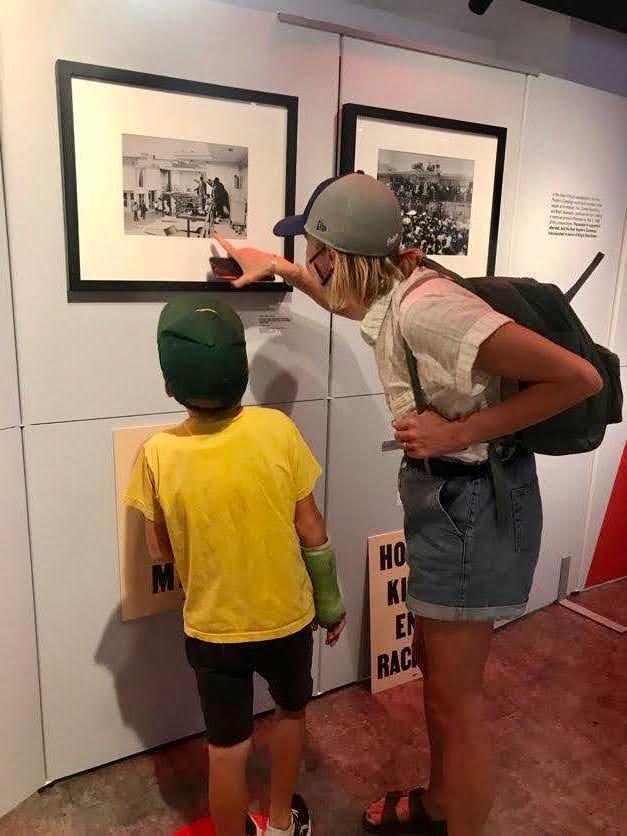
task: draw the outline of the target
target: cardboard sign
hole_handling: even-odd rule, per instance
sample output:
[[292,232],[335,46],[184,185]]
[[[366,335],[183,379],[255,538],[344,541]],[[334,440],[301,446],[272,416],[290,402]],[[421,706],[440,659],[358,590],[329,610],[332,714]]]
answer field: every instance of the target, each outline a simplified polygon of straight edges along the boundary
[[161,563],[153,562],[147,550],[144,531],[144,518],[140,512],[123,504],[123,499],[135,460],[143,444],[155,433],[167,429],[170,424],[116,429],[113,434],[116,490],[121,606],[122,620],[126,621],[163,612],[181,609],[184,595],[173,562]]
[[378,693],[398,685],[413,681],[421,677],[412,645],[415,626],[415,616],[406,609],[408,566],[406,565],[404,532],[399,531],[368,537],[370,613],[371,685],[372,693]]

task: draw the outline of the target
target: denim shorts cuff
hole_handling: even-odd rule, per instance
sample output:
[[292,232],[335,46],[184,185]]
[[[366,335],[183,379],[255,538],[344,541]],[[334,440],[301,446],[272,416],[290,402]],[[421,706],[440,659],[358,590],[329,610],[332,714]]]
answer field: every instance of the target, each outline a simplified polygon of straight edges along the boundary
[[522,604],[488,607],[455,607],[416,600],[412,595],[407,595],[407,608],[419,616],[436,620],[463,622],[499,621],[517,618],[524,614],[527,606],[526,602]]

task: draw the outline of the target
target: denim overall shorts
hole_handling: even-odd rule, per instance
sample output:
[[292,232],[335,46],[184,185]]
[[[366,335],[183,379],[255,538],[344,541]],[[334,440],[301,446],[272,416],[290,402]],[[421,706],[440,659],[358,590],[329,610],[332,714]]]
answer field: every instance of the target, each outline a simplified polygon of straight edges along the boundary
[[462,474],[446,478],[430,475],[423,462],[404,458],[399,475],[399,491],[405,514],[405,530],[409,571],[407,606],[417,615],[445,621],[495,621],[515,618],[525,611],[540,551],[543,517],[535,457],[523,452],[505,466],[506,492],[511,502],[512,522],[506,528],[497,526],[495,493],[489,467],[469,466],[467,475],[462,464],[454,471]]

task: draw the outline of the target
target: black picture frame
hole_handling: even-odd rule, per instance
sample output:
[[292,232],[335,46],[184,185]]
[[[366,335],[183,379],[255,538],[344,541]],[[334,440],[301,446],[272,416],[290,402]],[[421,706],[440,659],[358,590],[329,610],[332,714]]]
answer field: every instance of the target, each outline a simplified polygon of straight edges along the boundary
[[389,109],[367,106],[348,102],[342,106],[340,155],[339,166],[341,175],[354,172],[356,141],[357,121],[360,117],[365,118],[406,124],[493,137],[497,143],[487,262],[487,275],[494,275],[496,258],[507,134],[507,129],[503,127]]
[[[298,97],[220,85],[58,59],[55,65],[61,152],[66,251],[68,301],[127,301],[165,298],[169,295],[185,291],[288,293],[294,289],[285,281],[257,282],[242,290],[237,290],[227,281],[181,281],[91,280],[82,278],[80,272],[80,250],[72,89],[72,80],[76,78],[180,94],[239,101],[284,108],[287,114],[285,202],[285,215],[293,215],[295,211],[298,110]],[[284,256],[290,261],[294,256],[294,238],[285,238],[284,243]]]

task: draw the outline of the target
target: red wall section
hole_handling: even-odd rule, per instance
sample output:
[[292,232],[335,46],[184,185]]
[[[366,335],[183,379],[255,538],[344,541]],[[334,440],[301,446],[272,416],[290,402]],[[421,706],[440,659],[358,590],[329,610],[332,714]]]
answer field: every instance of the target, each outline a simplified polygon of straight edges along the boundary
[[586,587],[592,586],[627,576],[627,444],[624,450],[599,537],[586,583]]

